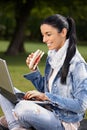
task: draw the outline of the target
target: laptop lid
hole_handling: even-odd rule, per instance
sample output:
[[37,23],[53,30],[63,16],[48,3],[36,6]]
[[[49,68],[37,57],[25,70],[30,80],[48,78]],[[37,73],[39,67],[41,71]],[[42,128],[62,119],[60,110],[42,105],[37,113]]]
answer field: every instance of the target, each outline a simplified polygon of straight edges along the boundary
[[8,69],[6,61],[2,59],[0,59],[0,93],[12,102],[14,103],[17,102],[18,99],[17,99],[13,85],[10,75]]

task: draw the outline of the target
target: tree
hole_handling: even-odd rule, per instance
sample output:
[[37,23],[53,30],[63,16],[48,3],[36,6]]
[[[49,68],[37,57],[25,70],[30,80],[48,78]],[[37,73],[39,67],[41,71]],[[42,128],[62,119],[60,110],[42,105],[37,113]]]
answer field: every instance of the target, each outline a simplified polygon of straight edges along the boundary
[[[40,7],[41,6],[46,6],[47,1],[45,0],[42,1],[38,0],[17,0],[13,1],[11,0],[7,0],[7,2],[11,2],[11,5],[13,2],[14,6],[13,5],[14,9],[14,16],[15,14],[16,25],[13,36],[8,48],[5,53],[5,54],[10,55],[18,55],[16,54],[21,53],[25,51],[24,48],[24,42],[25,34],[24,36],[26,26],[27,20],[29,20],[30,13],[32,9],[32,7],[33,9],[36,3],[36,6]],[[46,5],[43,5],[44,4]]]
[[24,32],[26,25],[26,24],[29,14],[35,3],[35,0],[28,0],[24,1],[20,0],[15,0],[14,3],[15,7],[14,5],[15,9],[14,7],[15,12],[14,10],[15,14],[16,25],[12,39],[8,48],[6,52],[4,53],[12,55],[17,55],[19,53],[24,52]]

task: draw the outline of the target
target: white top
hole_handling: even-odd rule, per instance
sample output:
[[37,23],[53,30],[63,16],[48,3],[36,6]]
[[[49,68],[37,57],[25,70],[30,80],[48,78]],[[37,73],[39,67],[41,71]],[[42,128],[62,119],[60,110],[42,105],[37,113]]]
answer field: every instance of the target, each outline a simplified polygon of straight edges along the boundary
[[80,125],[80,123],[78,122],[74,123],[70,123],[62,122],[63,126],[64,126],[65,130],[78,130],[78,129]]
[[52,84],[57,73],[58,69],[54,69],[52,72],[50,77],[48,83],[49,92],[51,92],[52,86]]

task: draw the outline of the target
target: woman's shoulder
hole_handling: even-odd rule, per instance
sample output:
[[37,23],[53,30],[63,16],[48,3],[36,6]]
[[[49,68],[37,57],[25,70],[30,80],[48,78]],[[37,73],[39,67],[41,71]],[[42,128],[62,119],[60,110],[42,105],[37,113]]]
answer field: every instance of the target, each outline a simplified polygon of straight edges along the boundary
[[73,63],[77,64],[75,63],[81,63],[82,62],[86,64],[86,62],[82,55],[81,54],[78,50],[79,49],[76,49],[76,53],[72,59],[70,63],[72,64]]
[[81,65],[85,66],[87,69],[87,64],[85,60],[82,56],[78,50],[77,48],[76,53],[72,59],[70,63],[70,69],[72,70],[76,68]]

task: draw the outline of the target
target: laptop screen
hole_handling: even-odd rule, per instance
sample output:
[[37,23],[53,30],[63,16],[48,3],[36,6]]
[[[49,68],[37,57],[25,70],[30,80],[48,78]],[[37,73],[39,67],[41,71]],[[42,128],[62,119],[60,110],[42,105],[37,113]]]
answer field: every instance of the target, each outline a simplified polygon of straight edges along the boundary
[[9,73],[7,65],[5,60],[1,59],[0,60],[0,88],[2,88],[7,91],[9,91],[9,92],[14,94],[14,90],[12,81]]

